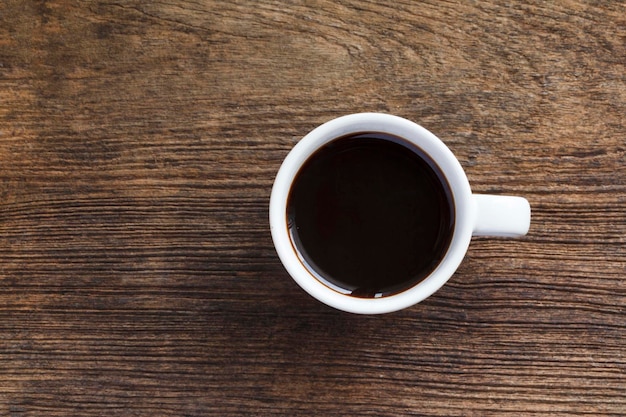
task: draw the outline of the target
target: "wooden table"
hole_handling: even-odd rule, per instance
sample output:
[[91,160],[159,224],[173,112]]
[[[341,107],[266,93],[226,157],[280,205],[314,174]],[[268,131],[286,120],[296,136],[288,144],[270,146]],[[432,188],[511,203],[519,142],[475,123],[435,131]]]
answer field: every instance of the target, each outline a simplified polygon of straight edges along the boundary
[[[0,4],[0,416],[413,415],[626,415],[626,2],[515,2],[309,1],[295,2],[4,0]],[[528,237],[516,240],[475,238],[464,262],[446,286],[421,304],[394,314],[363,316],[338,312],[310,298],[289,278],[274,252],[268,226],[268,200],[275,173],[291,147],[312,128],[336,116],[363,111],[392,113],[414,120],[441,137],[461,160],[475,192],[522,195],[532,203],[533,221]]]

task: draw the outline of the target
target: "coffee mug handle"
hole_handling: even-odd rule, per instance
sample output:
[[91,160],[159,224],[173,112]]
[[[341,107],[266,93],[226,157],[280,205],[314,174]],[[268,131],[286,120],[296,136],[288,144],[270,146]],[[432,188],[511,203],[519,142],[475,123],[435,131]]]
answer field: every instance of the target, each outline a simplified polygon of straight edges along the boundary
[[524,197],[477,194],[473,194],[472,197],[474,202],[476,215],[472,236],[491,236],[514,237],[526,235],[529,229],[530,225],[531,212],[529,203]]

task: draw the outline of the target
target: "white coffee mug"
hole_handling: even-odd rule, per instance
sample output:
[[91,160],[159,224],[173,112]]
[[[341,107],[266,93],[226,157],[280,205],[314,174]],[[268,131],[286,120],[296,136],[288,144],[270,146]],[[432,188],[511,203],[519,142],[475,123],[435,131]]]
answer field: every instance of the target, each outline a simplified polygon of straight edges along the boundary
[[[460,163],[446,145],[431,132],[409,120],[392,115],[375,113],[359,113],[336,118],[316,128],[298,142],[284,160],[277,174],[272,190],[269,209],[271,233],[276,250],[284,266],[293,279],[308,293],[325,304],[344,311],[362,314],[380,314],[399,310],[420,302],[442,287],[457,269],[466,254],[472,236],[492,236],[515,237],[526,235],[530,225],[530,206],[527,200],[521,197],[477,194],[472,194],[468,180]],[[365,132],[377,132],[401,138],[418,148],[432,159],[447,180],[455,208],[454,226],[449,246],[443,258],[430,274],[415,285],[401,292],[376,298],[363,298],[340,292],[316,278],[316,273],[303,261],[291,239],[288,222],[287,207],[291,187],[301,167],[317,150],[335,139]]]

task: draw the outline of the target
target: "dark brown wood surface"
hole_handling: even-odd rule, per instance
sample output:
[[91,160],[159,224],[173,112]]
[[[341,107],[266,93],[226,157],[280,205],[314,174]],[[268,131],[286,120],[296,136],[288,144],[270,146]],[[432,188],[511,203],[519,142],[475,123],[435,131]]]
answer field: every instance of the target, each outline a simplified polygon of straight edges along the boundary
[[[413,415],[626,415],[626,3],[622,1],[513,2],[509,1],[177,1],[3,0],[0,4],[0,416]],[[363,111],[392,113],[414,120],[438,135],[461,160],[475,192],[522,195],[530,200],[534,215],[529,236],[516,240],[476,238],[456,275],[433,297],[405,311],[372,317],[340,313],[308,297],[286,274],[273,249],[267,220],[270,189],[279,164],[299,138],[319,124],[339,115]]]

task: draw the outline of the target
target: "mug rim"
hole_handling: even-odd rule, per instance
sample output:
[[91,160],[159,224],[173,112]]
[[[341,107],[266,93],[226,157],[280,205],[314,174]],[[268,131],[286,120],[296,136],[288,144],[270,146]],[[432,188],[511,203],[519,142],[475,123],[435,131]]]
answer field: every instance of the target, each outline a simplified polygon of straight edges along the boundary
[[[470,185],[462,166],[452,152],[439,138],[423,127],[407,119],[389,114],[379,113],[357,113],[339,117],[322,124],[303,137],[291,150],[282,163],[276,176],[271,194],[269,212],[271,233],[275,248],[284,267],[299,286],[316,299],[332,307],[348,312],[362,314],[381,314],[399,310],[418,303],[434,293],[446,283],[460,265],[470,244],[475,216],[475,207],[472,200]],[[449,185],[455,209],[454,228],[452,236],[444,257],[428,276],[416,284],[400,292],[378,298],[360,298],[339,292],[318,280],[313,273],[309,271],[301,261],[290,237],[287,219],[287,202],[293,181],[304,163],[316,150],[333,140],[347,135],[367,132],[379,132],[396,136],[418,147],[436,163]]]

